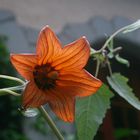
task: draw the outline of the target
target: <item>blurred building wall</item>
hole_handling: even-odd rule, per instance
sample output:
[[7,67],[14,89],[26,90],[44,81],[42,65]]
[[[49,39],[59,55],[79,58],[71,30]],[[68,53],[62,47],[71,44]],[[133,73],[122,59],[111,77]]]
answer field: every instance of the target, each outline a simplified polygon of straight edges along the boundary
[[133,20],[139,19],[140,17],[140,1],[138,0],[0,0],[0,9],[8,9],[12,11],[16,14],[17,18],[17,19],[20,23],[21,24],[31,27],[39,29],[43,26],[47,24],[48,24],[57,32],[61,30],[63,26],[67,23],[83,22],[94,16],[102,16],[106,18],[110,18],[116,15],[123,16],[127,17]]

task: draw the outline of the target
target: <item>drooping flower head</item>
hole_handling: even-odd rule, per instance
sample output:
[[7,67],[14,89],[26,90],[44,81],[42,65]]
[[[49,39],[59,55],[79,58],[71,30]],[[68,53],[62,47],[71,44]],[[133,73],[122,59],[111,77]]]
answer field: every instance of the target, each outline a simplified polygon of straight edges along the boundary
[[11,61],[16,69],[25,79],[29,81],[26,87],[22,97],[22,104],[24,108],[34,107],[38,107],[47,103],[48,103],[55,114],[60,118],[65,121],[72,122],[74,121],[75,103],[75,97],[82,97],[91,95],[95,93],[102,84],[102,82],[94,77],[85,70],[84,67],[88,60],[90,53],[90,49],[89,44],[85,37],[81,37],[81,38],[63,47],[58,39],[52,30],[47,26],[41,30],[38,39],[36,49],[36,54],[11,54]]

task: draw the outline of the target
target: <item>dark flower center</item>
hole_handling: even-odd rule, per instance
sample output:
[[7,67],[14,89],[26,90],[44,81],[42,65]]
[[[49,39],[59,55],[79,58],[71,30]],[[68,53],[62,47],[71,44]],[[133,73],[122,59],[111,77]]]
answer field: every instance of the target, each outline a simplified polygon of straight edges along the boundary
[[50,89],[55,87],[56,83],[56,79],[58,79],[58,71],[56,71],[53,67],[52,68],[50,64],[46,64],[44,65],[38,66],[40,65],[35,66],[33,73],[34,79],[34,80],[36,84],[39,89],[44,90]]

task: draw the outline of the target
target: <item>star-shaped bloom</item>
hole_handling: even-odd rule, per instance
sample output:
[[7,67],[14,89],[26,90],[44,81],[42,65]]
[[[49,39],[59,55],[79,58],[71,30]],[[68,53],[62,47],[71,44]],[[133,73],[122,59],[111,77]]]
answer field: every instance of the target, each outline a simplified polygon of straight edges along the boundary
[[84,68],[88,60],[90,53],[90,47],[88,42],[85,37],[81,37],[81,38],[63,47],[58,39],[52,30],[47,26],[41,30],[38,38],[36,50],[36,54],[11,54],[11,61],[14,66],[19,73],[28,81],[28,83],[23,93],[22,100],[22,104],[24,108],[30,108],[39,107],[44,104],[48,103],[55,114],[60,118],[65,121],[70,122],[74,122],[75,104],[75,97],[83,97],[91,95],[95,93],[99,88],[102,84],[102,82],[87,72]]

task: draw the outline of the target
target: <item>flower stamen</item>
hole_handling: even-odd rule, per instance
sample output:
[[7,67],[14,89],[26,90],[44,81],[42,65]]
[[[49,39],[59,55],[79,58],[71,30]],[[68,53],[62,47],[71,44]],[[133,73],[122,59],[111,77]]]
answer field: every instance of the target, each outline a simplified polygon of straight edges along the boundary
[[36,65],[33,72],[34,80],[38,88],[42,90],[47,90],[55,87],[56,83],[56,79],[58,79],[58,75],[59,75],[57,71],[52,67],[51,66],[50,64],[46,64],[44,65],[40,65],[42,66]]

